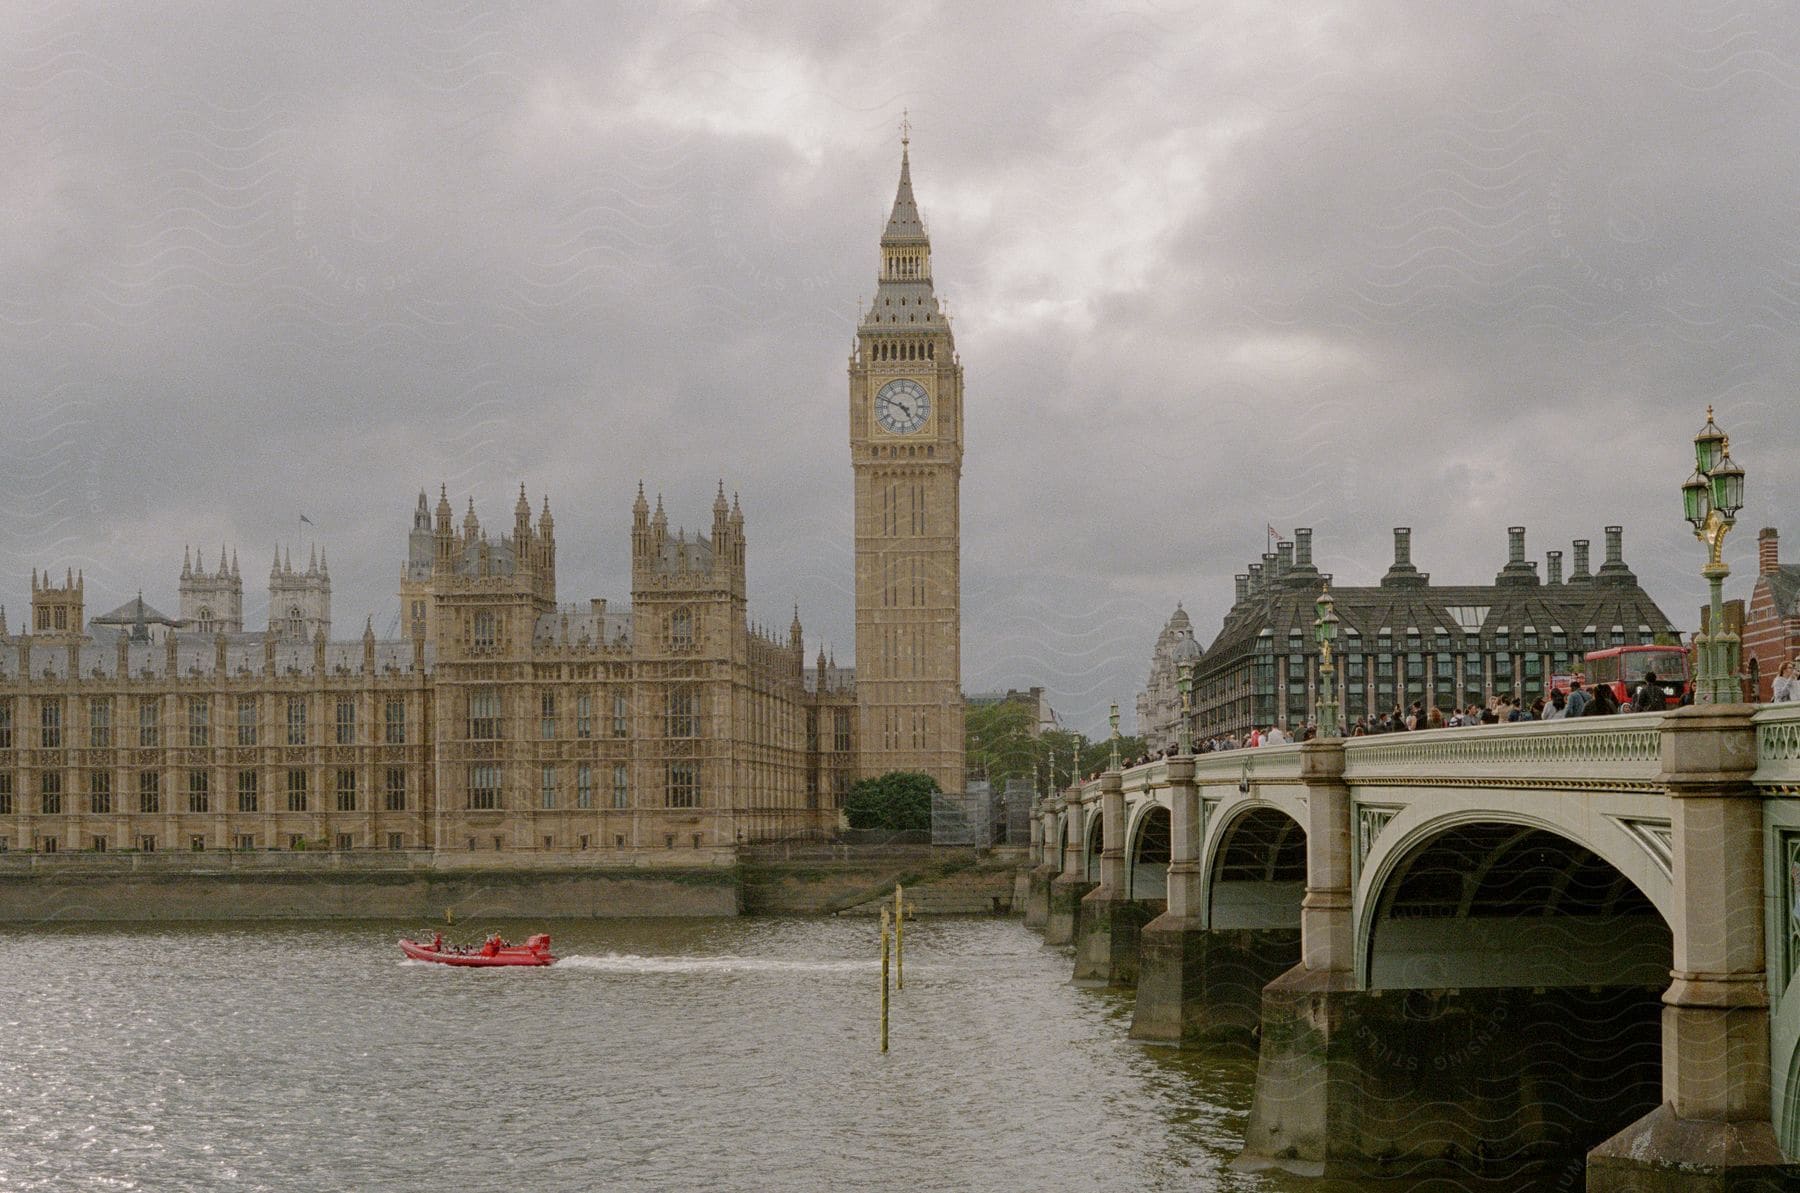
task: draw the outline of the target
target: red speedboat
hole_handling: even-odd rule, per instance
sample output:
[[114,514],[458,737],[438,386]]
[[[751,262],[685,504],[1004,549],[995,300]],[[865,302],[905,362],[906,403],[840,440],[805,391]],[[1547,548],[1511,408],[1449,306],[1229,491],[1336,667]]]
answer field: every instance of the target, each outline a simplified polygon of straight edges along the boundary
[[541,933],[533,935],[522,945],[509,944],[496,934],[479,946],[465,947],[445,944],[440,934],[435,934],[431,942],[423,944],[404,938],[399,941],[400,948],[410,958],[422,961],[465,967],[548,966],[556,961],[550,952],[550,935]]

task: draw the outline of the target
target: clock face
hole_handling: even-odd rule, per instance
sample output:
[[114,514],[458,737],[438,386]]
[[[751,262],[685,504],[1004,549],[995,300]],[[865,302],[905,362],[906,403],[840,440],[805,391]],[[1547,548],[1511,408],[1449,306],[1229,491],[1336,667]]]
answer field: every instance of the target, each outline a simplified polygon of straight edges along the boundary
[[917,382],[907,379],[896,379],[883,386],[875,397],[875,413],[879,424],[891,434],[912,434],[924,425],[930,413],[930,397]]

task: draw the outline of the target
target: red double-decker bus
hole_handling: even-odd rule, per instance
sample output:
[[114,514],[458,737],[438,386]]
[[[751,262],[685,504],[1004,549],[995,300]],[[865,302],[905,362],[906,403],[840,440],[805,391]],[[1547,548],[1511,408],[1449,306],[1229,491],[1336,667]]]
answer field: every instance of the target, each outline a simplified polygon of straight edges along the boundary
[[1688,689],[1690,681],[1688,650],[1683,646],[1660,645],[1628,645],[1586,652],[1584,681],[1591,687],[1603,684],[1610,686],[1621,705],[1630,703],[1634,693],[1647,674],[1654,673],[1665,695],[1667,707],[1675,707]]

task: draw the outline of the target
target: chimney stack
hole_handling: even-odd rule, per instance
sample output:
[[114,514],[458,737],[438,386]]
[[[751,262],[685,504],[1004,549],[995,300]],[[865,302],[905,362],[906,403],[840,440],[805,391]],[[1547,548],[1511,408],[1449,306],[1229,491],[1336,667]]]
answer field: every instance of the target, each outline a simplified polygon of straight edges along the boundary
[[1563,553],[1559,550],[1547,551],[1547,584],[1554,585],[1561,585],[1563,577],[1562,570],[1562,559]]
[[1393,562],[1380,582],[1383,587],[1420,587],[1428,584],[1429,578],[1419,572],[1410,560],[1410,527],[1397,527],[1393,529],[1394,555]]
[[1528,562],[1525,557],[1525,526],[1507,527],[1508,539],[1508,561],[1495,578],[1495,585],[1535,585],[1539,583],[1535,562]]
[[1278,545],[1278,549],[1286,554],[1285,584],[1292,589],[1310,589],[1316,586],[1319,574],[1312,560],[1311,528],[1296,528],[1293,542]]
[[1235,599],[1234,603],[1240,605],[1247,600],[1249,593],[1249,575],[1245,574],[1238,574],[1234,575]]
[[1605,582],[1622,585],[1636,584],[1637,579],[1624,562],[1622,556],[1622,526],[1605,526],[1606,559],[1597,573],[1597,579]]
[[1263,565],[1259,563],[1253,563],[1248,566],[1247,586],[1249,595],[1254,595],[1260,592],[1262,585],[1262,579]]
[[1569,584],[1583,584],[1591,582],[1592,578],[1589,569],[1589,540],[1581,539],[1572,541],[1573,558]]
[[1776,572],[1780,566],[1777,528],[1765,527],[1759,531],[1758,542],[1759,574],[1766,575]]
[[1283,576],[1287,576],[1293,572],[1295,564],[1295,544],[1290,541],[1277,542],[1277,557],[1279,561],[1280,571]]

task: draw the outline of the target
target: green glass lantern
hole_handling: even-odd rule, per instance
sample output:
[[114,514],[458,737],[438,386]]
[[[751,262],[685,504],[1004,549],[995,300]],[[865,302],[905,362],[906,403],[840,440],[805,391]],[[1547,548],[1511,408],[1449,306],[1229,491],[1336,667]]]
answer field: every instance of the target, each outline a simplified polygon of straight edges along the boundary
[[1697,468],[1702,473],[1710,473],[1718,464],[1723,453],[1726,436],[1714,422],[1712,406],[1707,407],[1707,422],[1694,438]]
[[1711,488],[1708,478],[1697,470],[1682,486],[1682,491],[1684,515],[1697,531],[1704,525],[1711,508]]
[[1729,521],[1742,509],[1744,497],[1744,471],[1730,458],[1728,441],[1724,444],[1722,460],[1711,472],[1711,502]]
[[1337,635],[1339,619],[1335,612],[1335,602],[1328,588],[1323,589],[1315,604],[1315,630],[1321,642],[1334,642]]

